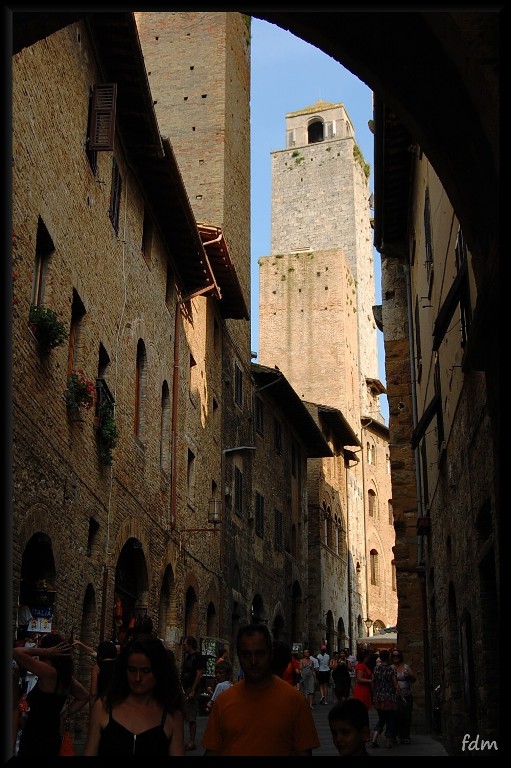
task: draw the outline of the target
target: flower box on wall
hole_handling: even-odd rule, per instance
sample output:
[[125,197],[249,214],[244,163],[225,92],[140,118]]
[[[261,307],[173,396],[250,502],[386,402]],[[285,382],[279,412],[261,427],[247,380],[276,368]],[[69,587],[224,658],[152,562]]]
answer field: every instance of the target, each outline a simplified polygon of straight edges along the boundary
[[40,346],[44,351],[48,351],[62,344],[66,341],[68,334],[64,325],[59,319],[57,313],[50,308],[42,305],[31,305],[29,313],[29,326]]

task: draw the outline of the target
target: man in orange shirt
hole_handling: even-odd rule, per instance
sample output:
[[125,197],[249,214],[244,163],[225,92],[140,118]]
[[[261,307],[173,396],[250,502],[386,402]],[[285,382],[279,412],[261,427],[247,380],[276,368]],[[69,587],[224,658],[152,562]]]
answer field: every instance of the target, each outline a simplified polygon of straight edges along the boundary
[[219,696],[210,714],[202,740],[206,756],[312,756],[312,749],[319,747],[320,743],[310,707],[301,693],[272,672],[272,638],[265,624],[246,624],[239,629],[237,640],[237,653],[245,678]]

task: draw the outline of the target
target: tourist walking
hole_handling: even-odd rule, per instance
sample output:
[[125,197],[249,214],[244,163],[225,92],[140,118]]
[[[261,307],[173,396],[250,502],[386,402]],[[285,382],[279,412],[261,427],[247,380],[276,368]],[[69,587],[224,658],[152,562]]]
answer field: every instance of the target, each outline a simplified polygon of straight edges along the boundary
[[330,656],[327,652],[327,648],[325,644],[321,644],[320,648],[320,652],[317,657],[319,665],[317,672],[320,692],[320,704],[326,705],[328,702],[328,693],[330,686],[330,679],[331,673],[329,665],[330,660]]
[[357,662],[355,666],[355,683],[352,694],[354,698],[363,702],[368,712],[372,706],[372,672],[367,663],[371,652],[367,650],[360,649],[357,654]]
[[281,678],[272,673],[272,638],[267,626],[263,624],[246,624],[239,628],[236,645],[238,658],[244,673],[244,679],[219,695],[210,713],[202,741],[206,756],[312,756],[312,749],[319,747],[320,743],[310,708],[301,693]]
[[27,695],[28,716],[24,722],[19,741],[18,756],[35,758],[58,757],[61,745],[63,718],[75,714],[82,709],[89,700],[89,692],[73,675],[72,645],[57,633],[43,634],[36,647],[15,647],[12,652],[14,660],[22,667],[33,673],[38,679]]
[[181,673],[181,681],[185,697],[185,722],[188,723],[189,733],[189,739],[185,748],[188,752],[196,749],[196,733],[199,704],[200,685],[205,669],[205,663],[203,657],[198,650],[198,644],[196,638],[189,636],[185,639],[184,646],[185,653]]
[[210,699],[207,704],[206,707],[208,713],[210,712],[218,695],[232,686],[232,675],[233,671],[231,661],[221,659],[216,662],[215,669],[216,684]]
[[389,649],[382,649],[379,656],[381,662],[374,667],[372,684],[373,704],[378,714],[378,721],[375,726],[372,742],[372,747],[379,747],[378,738],[385,728],[385,748],[391,748],[395,745],[395,741],[397,720],[398,698],[402,698],[395,668],[390,662],[391,658]]
[[114,642],[109,640],[100,641],[96,650],[79,640],[74,639],[73,646],[81,648],[93,658],[95,662],[91,669],[90,689],[89,691],[91,707],[96,699],[102,697],[105,693],[106,687],[114,669],[114,664],[118,654],[118,649]]
[[409,744],[413,705],[414,698],[411,685],[416,681],[416,677],[410,665],[404,662],[403,654],[395,648],[392,652],[392,663],[396,670],[397,679],[404,702],[398,699],[398,707],[396,735],[402,744]]
[[351,689],[350,665],[347,659],[346,652],[342,648],[340,652],[334,652],[334,656],[330,663],[331,675],[333,682],[335,701],[342,701],[350,697]]
[[141,636],[130,640],[118,656],[112,678],[104,698],[98,698],[92,707],[84,755],[116,758],[184,756],[184,744],[183,695],[177,668],[162,641],[155,637]]
[[314,709],[314,701],[316,681],[316,674],[313,663],[310,657],[310,652],[308,648],[303,651],[304,655],[300,661],[301,689],[310,708]]

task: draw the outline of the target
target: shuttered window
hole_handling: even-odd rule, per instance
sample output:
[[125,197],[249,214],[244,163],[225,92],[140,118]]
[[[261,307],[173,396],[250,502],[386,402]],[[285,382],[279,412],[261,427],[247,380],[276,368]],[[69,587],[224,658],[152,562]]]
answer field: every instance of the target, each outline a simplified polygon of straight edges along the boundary
[[94,84],[92,94],[92,106],[90,114],[89,137],[89,150],[94,151],[113,151],[114,145],[115,126],[117,83]]

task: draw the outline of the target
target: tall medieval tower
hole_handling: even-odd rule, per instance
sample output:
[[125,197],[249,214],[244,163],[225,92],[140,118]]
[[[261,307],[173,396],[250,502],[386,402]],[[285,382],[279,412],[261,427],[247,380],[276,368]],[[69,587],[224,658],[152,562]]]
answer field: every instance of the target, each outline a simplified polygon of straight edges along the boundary
[[376,628],[396,623],[397,608],[393,555],[394,533],[392,515],[388,430],[381,415],[378,398],[385,389],[378,379],[377,328],[373,312],[375,293],[369,178],[369,169],[356,142],[353,125],[343,104],[320,102],[286,115],[286,148],[271,153],[272,176],[271,254],[260,258],[259,333],[259,358],[262,365],[277,365],[303,400],[338,409],[359,441],[356,452],[349,443],[339,466],[339,458],[322,460],[319,489],[309,490],[309,498],[317,497],[309,516],[316,521],[320,540],[331,550],[327,532],[332,517],[335,527],[346,540],[349,562],[345,571],[337,570],[337,558],[333,556],[325,569],[324,553],[310,545],[311,571],[323,574],[324,605],[315,607],[321,624],[327,604],[335,601],[338,579],[346,580],[348,597],[338,596],[337,601],[349,637],[364,635],[371,618]]
[[[250,308],[250,18],[239,13],[217,12],[157,12],[135,13],[150,86],[155,102],[155,110],[162,134],[170,139],[197,223],[221,229],[228,247],[229,256],[241,286],[245,305]],[[250,325],[244,320],[228,320],[227,325],[242,358],[250,361]]]

